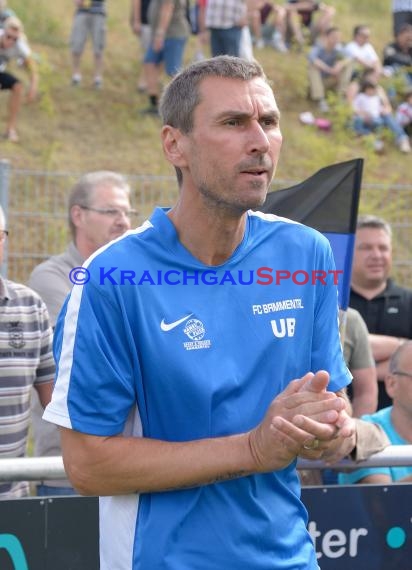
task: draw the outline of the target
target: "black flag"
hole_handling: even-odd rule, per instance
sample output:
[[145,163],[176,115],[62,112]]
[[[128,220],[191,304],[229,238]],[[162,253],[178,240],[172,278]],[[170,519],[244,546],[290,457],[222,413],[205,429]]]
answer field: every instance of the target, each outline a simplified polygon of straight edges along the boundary
[[304,181],[292,187],[268,193],[265,203],[259,210],[266,213],[271,213],[297,221],[316,229],[325,235],[330,241],[335,260],[336,268],[343,271],[338,287],[339,291],[339,305],[342,310],[346,310],[349,300],[350,282],[355,235],[362,176],[363,160],[358,158],[345,162],[336,164],[323,168]]

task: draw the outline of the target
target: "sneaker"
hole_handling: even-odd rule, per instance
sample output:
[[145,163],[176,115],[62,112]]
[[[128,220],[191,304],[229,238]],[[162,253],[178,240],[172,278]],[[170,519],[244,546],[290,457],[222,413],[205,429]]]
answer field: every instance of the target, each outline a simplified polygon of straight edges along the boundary
[[8,129],[4,136],[7,141],[15,143],[19,142],[19,136],[16,130],[11,128],[12,129]]
[[373,144],[373,148],[374,150],[377,154],[381,154],[384,150],[384,143],[382,140],[378,139],[376,139]]
[[74,86],[79,86],[82,78],[80,74],[74,74],[72,75],[71,84]]
[[409,153],[411,152],[411,148],[410,144],[409,139],[406,135],[405,137],[403,137],[399,140],[398,145],[399,150],[403,153]]
[[288,49],[282,37],[282,36],[279,32],[275,32],[273,35],[272,40],[272,46],[278,51],[282,53],[284,53],[288,52]]
[[206,58],[203,52],[204,51],[198,50],[195,53],[193,60],[195,62],[197,62],[204,61]]
[[313,114],[309,111],[305,112],[300,113],[299,118],[300,122],[305,125],[313,125],[315,122],[315,118]]
[[261,38],[260,38],[256,40],[256,44],[255,45],[256,49],[260,50],[264,48],[265,47],[264,40]]
[[320,112],[324,113],[328,113],[330,110],[330,109],[329,105],[325,99],[323,99],[319,101],[318,107]]
[[93,86],[96,90],[100,90],[102,88],[102,84],[103,82],[102,77],[98,76],[97,75],[94,79]]

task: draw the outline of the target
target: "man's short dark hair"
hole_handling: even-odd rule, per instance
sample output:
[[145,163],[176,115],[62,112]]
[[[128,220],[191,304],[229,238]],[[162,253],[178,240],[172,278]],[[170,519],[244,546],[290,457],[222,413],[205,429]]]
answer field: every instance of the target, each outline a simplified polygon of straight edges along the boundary
[[359,91],[362,93],[364,93],[368,90],[372,89],[376,90],[377,89],[377,85],[375,82],[368,80],[362,80],[359,87]]
[[396,34],[397,36],[406,32],[412,32],[412,24],[405,22],[399,27],[397,34]]
[[340,30],[341,29],[336,26],[331,26],[325,30],[325,35],[328,36],[335,32],[339,32]]
[[199,84],[207,77],[216,77],[245,80],[246,82],[258,77],[268,80],[260,64],[256,61],[250,61],[237,57],[223,55],[193,63],[176,75],[164,90],[160,103],[160,113],[163,123],[177,128],[182,132],[186,134],[192,130],[194,109],[200,102]]
[[355,26],[353,30],[353,37],[355,37],[361,33],[365,30],[369,29],[369,27],[368,26],[364,24],[360,24],[360,25]]
[[[222,55],[191,64],[176,75],[166,87],[162,95],[159,106],[160,114],[164,125],[169,125],[178,129],[185,134],[191,133],[193,126],[194,109],[201,101],[199,86],[203,79],[210,77],[217,77],[249,81],[255,78],[261,78],[267,82],[267,78],[260,64],[256,60],[251,61],[237,57]],[[181,186],[182,178],[181,169],[175,167],[178,182]]]

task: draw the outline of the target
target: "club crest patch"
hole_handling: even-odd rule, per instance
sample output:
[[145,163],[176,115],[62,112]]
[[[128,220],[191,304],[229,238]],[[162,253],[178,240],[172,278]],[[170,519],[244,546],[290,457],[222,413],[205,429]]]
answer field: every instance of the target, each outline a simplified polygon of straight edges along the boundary
[[24,347],[26,343],[24,339],[23,332],[23,324],[19,321],[8,322],[7,329],[8,327],[9,343],[8,341],[9,346],[16,349],[20,349]]

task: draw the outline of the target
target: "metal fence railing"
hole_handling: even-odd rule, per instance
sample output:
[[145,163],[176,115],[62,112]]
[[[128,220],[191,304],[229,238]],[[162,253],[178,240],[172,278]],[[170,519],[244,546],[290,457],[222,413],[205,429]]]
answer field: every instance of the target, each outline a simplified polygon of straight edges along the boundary
[[[0,161],[0,203],[6,211],[10,234],[6,263],[4,269],[10,279],[22,282],[26,282],[33,267],[50,256],[64,251],[70,238],[67,220],[67,201],[70,190],[79,177],[80,173],[42,172],[14,169],[5,161]],[[132,190],[131,201],[134,208],[138,210],[137,225],[146,219],[155,205],[167,206],[173,204],[177,195],[177,188],[175,178],[166,176],[127,176]]]
[[[67,477],[64,468],[61,455],[53,457],[35,457],[13,458],[0,458],[0,481],[40,480],[57,479],[63,479]],[[342,469],[349,470],[358,469],[366,467],[405,466],[412,466],[412,445],[392,445],[364,460],[358,462],[348,459],[344,459],[333,465],[334,469]],[[307,460],[298,460],[297,468],[306,469],[321,469],[326,467],[325,463],[320,460],[313,461]]]
[[[62,252],[68,243],[67,204],[68,193],[80,174],[72,172],[48,172],[13,169],[9,162],[0,160],[0,201],[8,216],[8,228],[11,232],[8,247],[7,264],[3,269],[11,279],[25,283],[33,267],[51,255]],[[394,237],[394,261],[393,275],[403,285],[412,287],[412,258],[411,254],[412,232],[412,184],[406,185],[389,184],[364,184],[362,188],[360,208],[362,213],[371,213],[382,216],[392,225]],[[147,218],[155,206],[171,206],[177,198],[177,184],[174,176],[131,175],[127,176],[132,188],[132,205],[139,211],[138,224]],[[273,190],[294,185],[296,181],[284,180],[276,180],[273,184]]]

